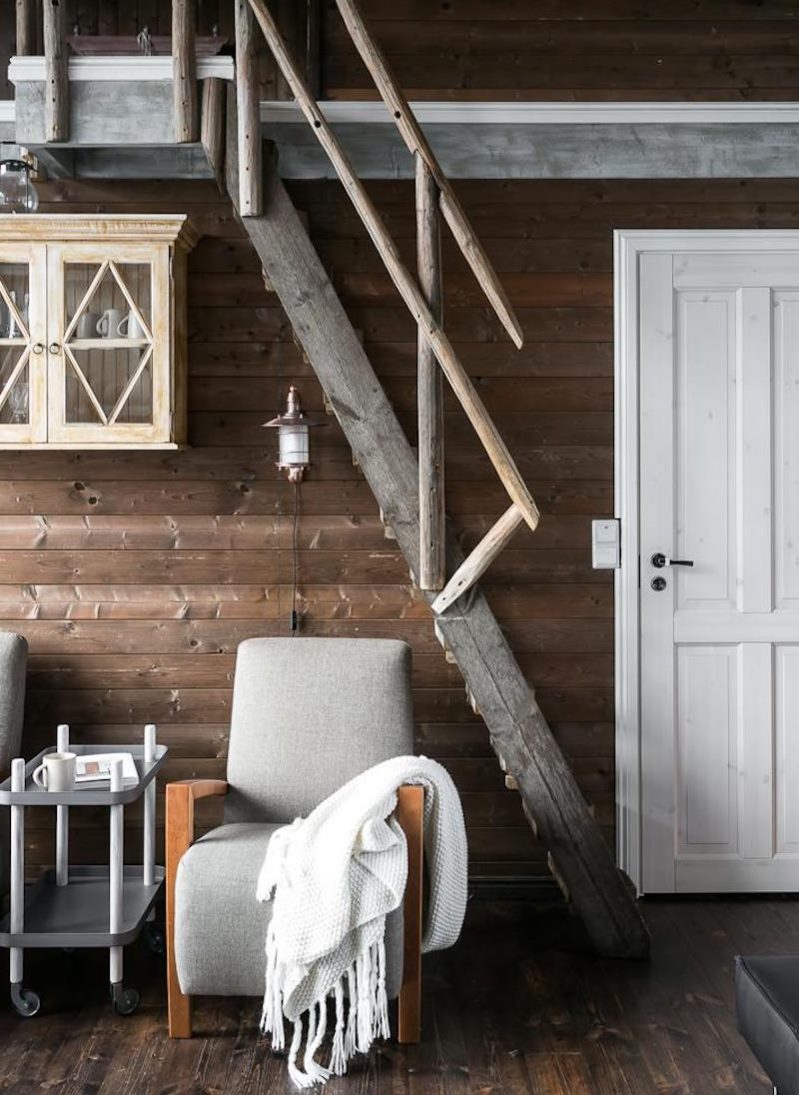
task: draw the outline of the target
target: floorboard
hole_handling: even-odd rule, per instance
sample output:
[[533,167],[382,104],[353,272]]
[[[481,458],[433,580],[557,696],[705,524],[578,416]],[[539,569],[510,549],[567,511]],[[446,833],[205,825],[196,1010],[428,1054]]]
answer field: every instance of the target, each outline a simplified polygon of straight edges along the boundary
[[[423,1042],[417,1047],[382,1046],[326,1087],[329,1095],[711,1095],[715,1092],[769,1095],[772,1089],[735,1029],[732,984],[734,954],[799,952],[799,900],[768,899],[650,900],[643,907],[654,938],[651,963],[603,961],[591,956],[578,923],[560,905],[476,899],[470,903],[463,939],[453,951],[424,958]],[[28,952],[25,982],[42,994],[43,1010],[34,1020],[19,1020],[7,1006],[0,1011],[0,1092],[54,1092],[65,1095],[272,1095],[291,1091],[282,1057],[273,1056],[258,1030],[258,1002],[207,998],[196,1002],[194,1039],[171,1042],[165,1033],[163,961],[138,944],[126,952],[126,982],[142,990],[140,1011],[128,1018],[114,1016],[107,1000],[105,953]]]

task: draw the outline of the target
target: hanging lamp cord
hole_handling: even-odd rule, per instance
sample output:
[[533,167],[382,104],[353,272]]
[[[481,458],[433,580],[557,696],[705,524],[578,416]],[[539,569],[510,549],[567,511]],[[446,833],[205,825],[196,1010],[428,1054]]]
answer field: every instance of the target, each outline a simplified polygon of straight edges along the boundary
[[300,506],[301,498],[299,481],[294,481],[293,486],[293,511],[292,534],[292,599],[291,622],[291,633],[292,637],[297,634],[299,627],[299,615],[297,607],[298,587],[298,525],[300,513]]

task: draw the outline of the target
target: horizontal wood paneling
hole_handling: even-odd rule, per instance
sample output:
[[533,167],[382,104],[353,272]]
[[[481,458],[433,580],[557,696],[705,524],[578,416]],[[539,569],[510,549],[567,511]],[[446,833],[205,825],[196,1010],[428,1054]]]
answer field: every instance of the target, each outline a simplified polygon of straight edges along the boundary
[[[630,0],[553,0],[532,4],[525,0],[444,0],[429,4],[421,0],[364,0],[362,7],[394,71],[411,99],[579,99],[681,100],[794,99],[799,85],[795,61],[799,47],[794,8],[787,2],[756,4],[741,0],[679,0],[666,6]],[[328,1],[324,35],[325,79],[330,98],[374,98],[374,88],[349,39],[332,1]]]
[[[297,379],[309,409],[322,410],[322,392],[300,356],[274,297],[265,292],[247,242],[210,184],[56,182],[42,189],[50,208],[105,211],[188,211],[209,231],[191,257],[190,448],[180,453],[0,453],[0,620],[30,638],[31,656],[26,752],[50,742],[56,722],[67,717],[77,740],[125,742],[152,718],[171,749],[170,775],[223,774],[235,646],[247,636],[286,634],[291,600],[291,491],[275,470],[274,439],[262,430],[290,379]],[[470,215],[474,214],[525,325],[528,341],[518,354],[499,333],[460,258],[446,245],[447,328],[541,505],[543,518],[535,534],[522,529],[485,576],[488,596],[609,840],[613,821],[613,612],[611,576],[590,570],[590,517],[612,513],[612,404],[611,229],[618,226],[794,227],[799,187],[785,180],[757,182],[465,183],[457,187]],[[303,514],[298,524],[300,605],[307,634],[400,637],[413,645],[418,748],[449,766],[464,796],[475,872],[505,876],[545,870],[543,856],[526,827],[515,792],[506,791],[483,725],[467,704],[458,671],[441,654],[428,615],[333,418],[311,438],[314,467],[303,489]],[[367,335],[366,346],[410,436],[414,436],[415,339],[371,246],[336,184],[303,184],[292,187],[350,312]],[[449,399],[447,414],[448,507],[465,550],[474,546],[504,508],[505,498],[465,418]],[[412,255],[413,194],[406,182],[369,183],[374,199],[401,233],[401,250]],[[104,848],[105,818],[96,817],[75,831],[75,854],[89,860]],[[32,860],[51,856],[50,818],[37,814],[31,821]],[[131,858],[139,856],[135,812],[127,842]]]

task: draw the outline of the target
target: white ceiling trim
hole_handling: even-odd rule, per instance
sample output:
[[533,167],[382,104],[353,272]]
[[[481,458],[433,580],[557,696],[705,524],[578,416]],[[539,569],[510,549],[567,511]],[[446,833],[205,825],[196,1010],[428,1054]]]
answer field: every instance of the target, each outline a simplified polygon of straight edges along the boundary
[[[172,79],[173,65],[172,56],[98,56],[94,57],[71,57],[68,63],[70,81],[167,81]],[[9,78],[13,84],[30,81],[43,81],[45,77],[45,59],[41,56],[11,57],[8,72]],[[233,80],[235,71],[233,57],[214,56],[197,59],[197,72],[200,79],[214,77]]]
[[[799,123],[799,102],[708,102],[653,103],[649,102],[606,103],[602,102],[437,102],[420,101],[409,104],[421,124],[518,125],[567,124],[731,124]],[[394,123],[382,101],[361,102],[336,100],[319,103],[324,115],[332,123]],[[261,105],[261,121],[271,123],[302,121],[303,116],[296,102],[263,101]]]

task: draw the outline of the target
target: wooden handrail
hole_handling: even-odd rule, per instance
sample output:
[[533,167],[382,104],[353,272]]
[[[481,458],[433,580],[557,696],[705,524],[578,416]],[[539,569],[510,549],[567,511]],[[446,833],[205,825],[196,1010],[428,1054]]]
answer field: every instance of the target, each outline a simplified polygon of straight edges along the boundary
[[335,0],[344,24],[410,152],[421,157],[429,168],[441,193],[441,210],[465,258],[507,332],[519,349],[523,343],[523,333],[506,293],[463,209],[449,180],[440,167],[431,147],[376,41],[371,35],[362,16],[353,0]]
[[509,452],[447,336],[431,311],[420,289],[402,261],[399,252],[378,211],[352,167],[350,160],[313,97],[297,64],[287,48],[265,0],[249,0],[266,40],[300,107],[328,156],[382,259],[387,270],[422,334],[434,352],[452,388],[468,416],[507,492],[533,530],[538,522],[538,510]]

